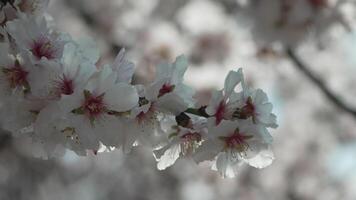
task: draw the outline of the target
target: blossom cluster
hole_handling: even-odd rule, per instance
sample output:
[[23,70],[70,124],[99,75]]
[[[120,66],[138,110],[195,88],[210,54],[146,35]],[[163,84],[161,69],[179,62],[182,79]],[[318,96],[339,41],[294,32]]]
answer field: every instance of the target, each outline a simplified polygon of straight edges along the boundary
[[172,63],[163,63],[157,66],[155,80],[147,85],[135,85],[131,83],[134,72],[134,64],[125,58],[125,50],[121,50],[112,64],[98,66],[99,54],[95,47],[95,42],[90,40],[75,41],[68,34],[57,31],[45,12],[48,1],[44,0],[13,1],[1,1],[0,54],[0,127],[12,133],[14,137],[30,137],[35,145],[41,146],[50,158],[69,149],[81,155],[119,149],[128,154],[135,146],[142,145],[152,150],[158,169],[164,169],[174,164],[179,157],[190,158],[199,163],[206,161],[224,177],[234,177],[239,164],[246,163],[257,168],[262,168],[271,164],[274,158],[271,148],[272,138],[267,128],[277,128],[276,117],[272,112],[272,106],[266,94],[260,89],[251,89],[246,85],[242,70],[230,71],[225,80],[224,88],[213,92],[208,105],[197,108],[194,98],[195,91],[185,84],[183,78],[188,66],[188,61],[184,56],[180,56]]

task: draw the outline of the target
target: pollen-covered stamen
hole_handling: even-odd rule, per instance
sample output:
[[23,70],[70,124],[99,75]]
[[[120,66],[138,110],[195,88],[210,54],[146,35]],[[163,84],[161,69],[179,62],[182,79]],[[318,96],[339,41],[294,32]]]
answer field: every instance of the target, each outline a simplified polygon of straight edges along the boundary
[[181,141],[181,151],[183,155],[185,155],[189,154],[194,153],[195,150],[199,145],[202,139],[201,136],[201,134],[197,132],[189,132],[185,134],[181,136],[180,135]]
[[242,119],[247,119],[251,117],[254,119],[256,114],[255,109],[256,111],[255,106],[252,101],[252,98],[250,97],[248,97],[247,101],[246,101],[244,106],[240,108],[239,108],[233,113],[233,117],[235,118]]
[[254,136],[250,135],[244,135],[244,134],[239,132],[239,129],[236,129],[234,133],[232,135],[225,137],[220,137],[221,141],[222,139],[225,145],[225,150],[237,150],[239,153],[240,154],[244,153],[245,154],[249,147],[247,140],[252,138]]
[[75,128],[71,127],[66,127],[65,129],[61,130],[61,133],[63,133],[66,139],[72,140],[76,143],[78,144],[80,143],[79,138],[79,137],[76,133],[76,132]]
[[141,111],[136,117],[137,122],[140,124],[146,123],[146,122],[150,123],[154,123],[153,121],[157,120],[157,114],[154,108],[155,107],[151,105],[147,112]]
[[96,116],[103,113],[106,109],[105,110],[105,105],[104,105],[102,96],[91,96],[87,98],[86,98],[83,106],[85,111],[91,116]]
[[94,126],[94,121],[103,114],[113,114],[111,115],[117,114],[112,111],[108,110],[104,102],[104,97],[105,93],[104,93],[100,95],[93,95],[90,91],[84,90],[84,100],[81,105],[81,106],[72,110],[71,113],[78,115],[86,115],[89,119],[92,126]]
[[38,59],[40,59],[43,57],[45,57],[50,60],[56,58],[56,53],[57,49],[47,37],[40,37],[40,38],[34,41],[31,47],[31,50],[30,50],[34,56]]
[[160,91],[159,89],[159,93],[158,97],[160,97],[164,95],[173,91],[175,87],[176,86],[166,83],[161,87]]
[[2,71],[7,79],[11,88],[21,87],[22,86],[27,87],[28,85],[27,79],[28,73],[28,72],[23,69],[18,61],[16,61],[14,66],[10,68],[2,68]]
[[218,106],[216,110],[215,116],[216,120],[216,125],[220,124],[220,123],[224,118],[225,113],[226,109],[226,105],[224,101],[221,101]]

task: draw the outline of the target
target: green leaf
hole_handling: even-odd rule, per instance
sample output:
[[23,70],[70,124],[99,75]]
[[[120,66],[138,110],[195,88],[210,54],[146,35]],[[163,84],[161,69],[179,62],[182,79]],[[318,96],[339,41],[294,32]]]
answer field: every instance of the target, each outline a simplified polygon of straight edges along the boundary
[[83,107],[78,107],[80,108],[73,109],[71,112],[71,113],[79,115],[83,115],[84,114],[84,110]]

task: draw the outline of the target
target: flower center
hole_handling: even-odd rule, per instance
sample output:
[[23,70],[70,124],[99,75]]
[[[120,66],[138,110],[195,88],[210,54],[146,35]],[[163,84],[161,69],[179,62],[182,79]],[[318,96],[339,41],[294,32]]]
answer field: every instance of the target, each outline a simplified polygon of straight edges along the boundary
[[159,93],[158,97],[160,97],[164,95],[173,91],[175,87],[174,85],[171,85],[167,83],[165,83],[161,88],[159,91]]
[[247,118],[252,117],[254,121],[255,114],[255,110],[256,110],[251,97],[248,97],[247,101],[246,101],[244,106],[240,108],[237,108],[235,112],[233,113],[233,117],[240,119],[249,119]]
[[97,96],[95,96],[91,94],[87,95],[85,95],[85,99],[83,105],[84,112],[91,118],[95,118],[106,111],[106,107],[103,101],[103,98],[104,94]]
[[195,132],[191,133],[193,132],[189,132],[181,136],[181,140],[182,139],[185,141],[199,141],[197,142],[201,141],[201,135],[199,133]]
[[225,149],[234,149],[238,151],[239,152],[246,152],[246,151],[249,147],[247,140],[252,138],[254,136],[250,135],[244,135],[240,133],[238,129],[231,135],[226,137],[220,137],[220,139],[224,141],[225,145]]
[[147,112],[141,111],[136,117],[137,122],[140,124],[142,124],[148,122],[152,122],[156,120],[157,118],[157,113],[156,113],[153,105],[151,105],[148,110]]
[[74,91],[73,81],[69,79],[68,79],[64,76],[63,78],[60,86],[60,90],[61,94],[69,95],[73,93]]
[[217,125],[224,119],[225,109],[226,111],[226,106],[224,101],[221,101],[217,108],[215,115],[216,121],[216,125]]
[[181,139],[181,151],[183,155],[187,155],[193,153],[195,150],[199,145],[201,141],[201,135],[197,132],[188,132],[180,137]]
[[22,86],[27,87],[28,85],[27,78],[28,72],[23,69],[18,62],[17,60],[15,63],[15,66],[11,68],[3,68],[2,71],[7,79],[9,83],[11,88],[21,87]]
[[44,37],[41,37],[41,38],[35,41],[34,42],[31,48],[31,51],[34,56],[38,59],[42,59],[40,58],[45,57],[48,59],[54,59],[55,57],[55,51],[56,51],[53,45],[49,39]]

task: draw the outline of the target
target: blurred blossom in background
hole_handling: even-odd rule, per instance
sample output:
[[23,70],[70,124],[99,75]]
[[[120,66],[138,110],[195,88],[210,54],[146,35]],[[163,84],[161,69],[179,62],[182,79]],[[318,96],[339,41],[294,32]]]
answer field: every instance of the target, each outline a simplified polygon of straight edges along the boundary
[[[128,156],[118,151],[85,157],[80,157],[68,151],[64,157],[47,161],[33,158],[29,152],[37,150],[25,140],[14,141],[7,137],[2,138],[0,146],[0,199],[37,200],[55,200],[70,199],[87,200],[110,199],[165,200],[213,200],[217,199],[268,200],[356,200],[356,30],[356,2],[352,0],[105,0],[52,0],[49,6],[49,12],[61,31],[68,32],[76,39],[88,37],[94,37],[102,53],[99,63],[110,63],[121,48],[126,48],[129,60],[136,61],[135,83],[146,83],[154,79],[155,65],[165,60],[173,61],[176,56],[184,54],[189,58],[190,64],[185,81],[198,91],[196,97],[202,105],[207,103],[212,89],[220,89],[229,70],[235,70],[242,66],[248,82],[253,87],[261,88],[267,92],[274,106],[274,112],[278,117],[279,128],[271,131],[275,139],[274,148],[276,160],[267,168],[260,170],[249,167],[241,167],[239,177],[232,179],[223,179],[206,166],[196,166],[193,161],[181,159],[172,167],[164,171],[158,171],[152,153],[143,147],[135,148]],[[298,67],[298,60],[304,65]]]

